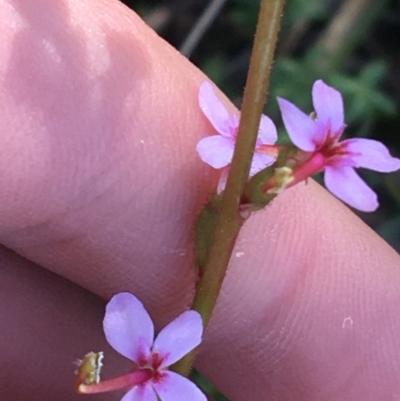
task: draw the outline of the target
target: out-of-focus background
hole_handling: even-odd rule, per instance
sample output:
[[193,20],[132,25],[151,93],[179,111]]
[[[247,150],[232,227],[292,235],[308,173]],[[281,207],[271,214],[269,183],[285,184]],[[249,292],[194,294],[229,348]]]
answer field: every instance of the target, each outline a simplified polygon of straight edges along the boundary
[[[348,127],[345,133],[347,137],[364,137],[376,139],[385,143],[394,155],[400,157],[400,1],[394,0],[286,0],[286,4],[268,102],[265,111],[281,129],[281,141],[287,140],[277,108],[276,95],[282,96],[294,102],[306,112],[312,112],[310,93],[313,82],[320,78],[341,91],[345,100],[346,120]],[[203,71],[240,107],[242,92],[244,87],[260,0],[126,0],[123,2],[138,13],[156,32],[184,54]],[[363,170],[357,170],[378,194],[381,206],[374,214],[358,213],[361,218],[391,244],[396,249],[400,252],[400,172],[389,174],[380,174]]]

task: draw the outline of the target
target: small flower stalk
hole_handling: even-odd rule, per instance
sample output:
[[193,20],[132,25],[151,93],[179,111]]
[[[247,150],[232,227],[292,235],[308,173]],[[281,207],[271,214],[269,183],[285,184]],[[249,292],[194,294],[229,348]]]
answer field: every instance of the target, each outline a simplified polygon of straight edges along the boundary
[[129,293],[121,293],[114,296],[107,305],[103,326],[107,340],[115,350],[133,362],[134,368],[125,375],[107,380],[101,381],[100,376],[103,354],[91,352],[85,356],[79,367],[77,378],[76,389],[79,393],[90,394],[106,392],[125,388],[128,390],[120,401],[185,401],[189,399],[195,401],[206,401],[205,395],[188,379],[168,369],[174,363],[200,344],[203,330],[202,320],[200,314],[194,311],[186,311],[170,323],[154,338],[154,325],[143,305],[135,296]]

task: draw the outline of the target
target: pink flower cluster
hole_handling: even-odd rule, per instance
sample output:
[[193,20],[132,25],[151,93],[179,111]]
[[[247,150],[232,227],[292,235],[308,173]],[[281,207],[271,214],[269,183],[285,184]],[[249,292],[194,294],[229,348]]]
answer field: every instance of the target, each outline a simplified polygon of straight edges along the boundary
[[[323,170],[326,187],[336,196],[354,208],[367,212],[374,211],[378,206],[377,196],[372,190],[359,176],[354,169],[360,167],[380,172],[392,172],[400,169],[400,160],[391,156],[387,148],[381,143],[374,140],[357,138],[340,141],[345,128],[343,100],[339,92],[318,79],[314,84],[312,90],[313,104],[316,116],[307,115],[290,102],[281,98],[277,98],[284,123],[291,140],[299,150],[298,160],[303,160],[293,169],[293,179],[290,186]],[[237,116],[230,116],[220,100],[216,96],[210,83],[205,82],[200,86],[199,99],[200,108],[219,134],[204,138],[198,143],[197,150],[202,160],[216,169],[223,168],[218,189],[222,190],[226,182],[228,168],[232,158],[239,121]],[[275,126],[268,117],[262,116],[257,143],[254,154],[250,176],[272,164],[275,159],[269,154],[265,154],[266,145],[273,145],[277,138]]]

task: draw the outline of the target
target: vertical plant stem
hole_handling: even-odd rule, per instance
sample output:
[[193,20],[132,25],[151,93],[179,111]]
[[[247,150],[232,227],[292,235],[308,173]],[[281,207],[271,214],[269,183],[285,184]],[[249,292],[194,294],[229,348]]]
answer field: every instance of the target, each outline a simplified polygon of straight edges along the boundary
[[[234,245],[243,222],[242,218],[239,213],[240,200],[249,175],[250,167],[258,133],[259,124],[265,101],[270,79],[270,74],[283,10],[284,0],[262,0],[258,20],[254,43],[243,101],[239,131],[237,137],[236,145],[226,187],[222,198],[220,212],[218,216],[208,260],[206,264],[204,273],[198,284],[192,308],[202,315],[204,327],[208,325],[220,291]],[[197,352],[193,351],[175,365],[175,370],[184,375],[189,373]]]

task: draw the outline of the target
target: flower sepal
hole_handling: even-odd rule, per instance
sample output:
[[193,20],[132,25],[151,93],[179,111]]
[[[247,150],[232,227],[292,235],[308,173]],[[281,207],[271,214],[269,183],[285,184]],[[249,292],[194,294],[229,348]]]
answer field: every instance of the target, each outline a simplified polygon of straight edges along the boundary
[[195,230],[195,265],[198,270],[197,272],[200,278],[203,275],[205,266],[207,262],[210,249],[212,242],[217,219],[219,214],[222,197],[222,194],[213,194],[208,202],[202,210],[196,223]]
[[276,162],[272,165],[262,170],[253,176],[247,183],[242,200],[242,211],[246,210],[250,212],[260,210],[264,208],[293,181],[293,167],[296,163],[296,156],[299,151],[297,148],[291,145],[286,145],[280,147],[278,156]]
[[266,183],[270,181],[273,177],[275,172],[275,164],[262,170],[256,174],[247,182],[244,193],[241,200],[241,214],[245,217],[249,213],[263,209],[265,207],[275,198],[276,194],[275,193],[271,194],[265,192],[263,189]]

